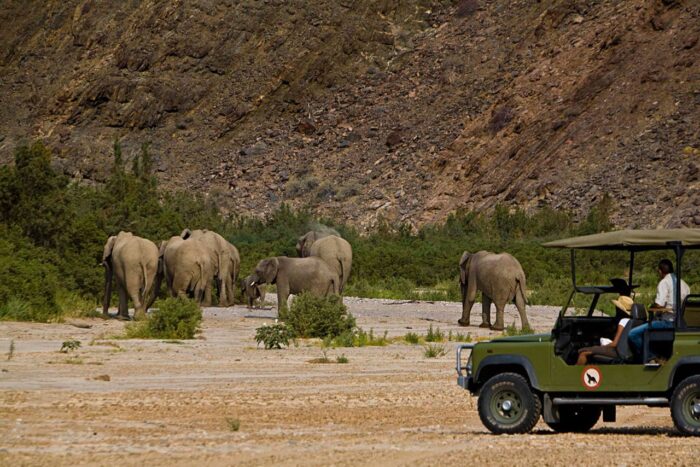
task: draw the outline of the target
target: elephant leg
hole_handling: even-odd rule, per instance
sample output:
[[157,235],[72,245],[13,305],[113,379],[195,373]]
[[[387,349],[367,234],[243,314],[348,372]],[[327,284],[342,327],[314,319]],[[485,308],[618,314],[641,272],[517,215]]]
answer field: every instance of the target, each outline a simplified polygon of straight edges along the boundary
[[479,327],[484,328],[491,328],[490,319],[490,311],[492,302],[491,298],[484,294],[483,293],[482,302],[482,322]]
[[458,321],[459,326],[469,326],[470,322],[470,313],[473,306],[474,302],[473,300],[467,300],[465,297],[463,300],[463,304],[462,317]]
[[118,306],[118,318],[124,318],[129,319],[128,308],[128,298],[127,291],[125,285],[120,283],[118,286],[119,305]]
[[288,285],[283,285],[278,282],[277,285],[278,312],[278,317],[282,310],[287,310],[287,302],[290,294]]
[[139,276],[132,276],[127,281],[127,285],[126,289],[130,298],[134,306],[134,318],[140,319],[145,317],[145,299],[144,301],[145,292],[142,288],[143,278]]
[[505,303],[500,302],[495,304],[496,306],[496,320],[494,324],[491,329],[498,331],[504,330],[504,315]]
[[210,307],[212,303],[212,296],[211,287],[208,283],[203,289],[195,290],[195,297],[201,305],[206,307]]
[[516,296],[515,300],[516,304],[521,320],[522,329],[531,329],[529,323],[526,312],[526,305],[524,295],[519,288],[516,291]]

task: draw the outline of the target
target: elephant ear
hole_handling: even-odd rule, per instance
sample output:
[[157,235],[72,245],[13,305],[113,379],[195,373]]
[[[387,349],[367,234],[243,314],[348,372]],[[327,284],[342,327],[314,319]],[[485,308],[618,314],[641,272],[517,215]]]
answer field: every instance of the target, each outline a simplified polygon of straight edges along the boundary
[[181,232],[180,237],[186,240],[187,239],[193,234],[189,228],[186,228]]
[[468,262],[471,256],[468,251],[464,251],[459,263],[460,269],[460,284],[466,284],[467,280],[467,270]]
[[266,262],[264,271],[265,275],[264,277],[266,282],[273,284],[276,282],[279,266],[279,260],[276,258],[271,258]]
[[117,237],[115,236],[110,236],[107,241],[104,247],[102,259],[102,262],[105,263],[107,262],[109,257],[111,257],[115,242],[116,242]]

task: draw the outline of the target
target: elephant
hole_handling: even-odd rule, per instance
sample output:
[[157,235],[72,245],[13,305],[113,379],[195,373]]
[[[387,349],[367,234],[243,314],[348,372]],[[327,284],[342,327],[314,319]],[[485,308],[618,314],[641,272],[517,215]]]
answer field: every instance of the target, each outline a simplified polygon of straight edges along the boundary
[[214,269],[209,251],[203,243],[195,239],[183,239],[179,236],[173,236],[168,240],[161,243],[159,253],[162,260],[162,273],[165,278],[170,294],[174,297],[187,297],[190,293],[201,306],[205,302],[206,292],[210,288],[214,273]]
[[341,237],[339,233],[333,229],[327,228],[321,230],[314,230],[310,231],[298,238],[298,241],[296,245],[296,249],[299,257],[306,257],[310,256],[310,249],[312,244],[318,240],[333,235],[339,237]]
[[298,258],[292,258],[281,256],[261,260],[257,265],[248,286],[253,286],[266,283],[277,285],[278,312],[287,307],[287,301],[290,294],[296,294],[307,291],[319,296],[326,296],[330,294],[339,294],[339,278],[335,271],[321,259],[316,257]]
[[243,297],[247,300],[248,304],[248,309],[252,308],[256,300],[259,301],[261,306],[264,302],[266,293],[266,289],[264,285],[255,284],[251,285],[252,280],[253,276],[250,275],[242,279],[240,283]]
[[[470,321],[470,312],[476,298],[477,290],[481,290],[483,295],[482,306],[482,322],[480,326],[498,330],[504,330],[504,310],[506,303],[514,300],[520,315],[522,328],[529,328],[526,312],[526,306],[525,291],[526,287],[525,274],[519,262],[511,255],[507,253],[496,254],[486,251],[482,251],[472,254],[465,250],[460,261],[460,282],[462,297],[462,316],[457,323],[462,326],[468,326]],[[492,301],[496,306],[496,321],[492,327],[490,323],[490,308]]]
[[151,241],[134,235],[129,232],[120,231],[118,235],[109,237],[104,247],[102,259],[102,264],[105,268],[105,279],[103,309],[103,315],[109,316],[108,310],[112,291],[112,277],[116,275],[116,281],[119,298],[118,317],[124,319],[129,319],[128,308],[128,299],[131,298],[135,309],[134,318],[144,317],[147,309],[151,306],[160,287],[160,277],[157,273],[159,260],[158,247]]
[[[234,306],[235,285],[240,271],[240,255],[238,249],[218,233],[204,229],[191,231],[186,229],[180,234],[183,239],[194,239],[199,241],[205,245],[210,254],[212,264],[214,267],[215,284],[218,291],[219,306]],[[211,289],[206,290],[205,305],[211,304]]]
[[342,294],[345,285],[350,275],[352,264],[352,248],[349,242],[337,235],[326,235],[317,239],[318,233],[312,231],[299,238],[297,245],[297,250],[302,257],[314,256],[322,258],[326,263],[334,269],[338,275],[340,280],[340,293]]

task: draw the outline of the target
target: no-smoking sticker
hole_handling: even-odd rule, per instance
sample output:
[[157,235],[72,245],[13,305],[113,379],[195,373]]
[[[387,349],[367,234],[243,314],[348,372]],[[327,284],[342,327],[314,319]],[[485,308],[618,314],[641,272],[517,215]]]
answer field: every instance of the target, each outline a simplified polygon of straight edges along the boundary
[[602,380],[602,374],[598,368],[594,366],[588,366],[584,368],[581,376],[584,387],[589,390],[593,390],[597,389],[600,385]]

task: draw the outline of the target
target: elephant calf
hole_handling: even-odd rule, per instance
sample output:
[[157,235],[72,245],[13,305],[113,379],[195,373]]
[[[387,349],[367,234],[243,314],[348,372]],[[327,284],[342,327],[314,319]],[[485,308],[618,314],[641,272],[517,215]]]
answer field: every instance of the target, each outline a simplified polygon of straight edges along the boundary
[[296,294],[307,291],[319,296],[325,296],[331,294],[339,294],[340,281],[337,273],[321,259],[317,257],[299,258],[290,258],[282,256],[262,260],[258,263],[249,283],[250,286],[266,283],[277,285],[278,311],[286,307],[289,294]]
[[253,275],[250,275],[240,281],[241,288],[244,299],[247,301],[249,310],[253,306],[256,301],[262,306],[264,302],[266,293],[265,286],[257,284],[251,285],[253,279]]
[[[518,260],[508,253],[496,254],[486,251],[482,251],[472,254],[465,250],[460,261],[460,281],[463,308],[462,316],[457,323],[463,326],[468,326],[470,321],[470,311],[476,299],[476,294],[478,290],[482,291],[482,322],[480,327],[489,327],[494,330],[504,330],[504,310],[506,303],[514,300],[519,312],[523,329],[530,328],[526,313],[525,288],[526,290],[525,274]],[[490,321],[490,309],[492,301],[496,306],[496,321],[492,327]]]

